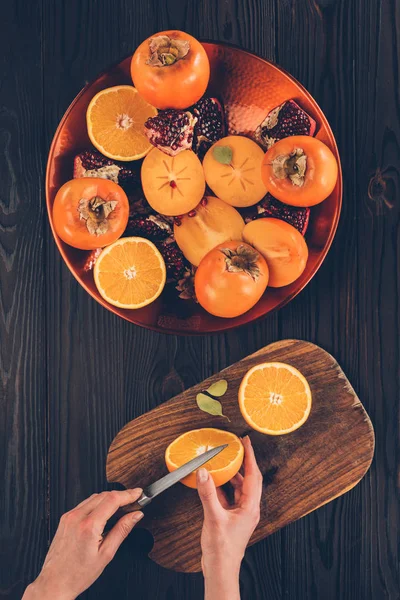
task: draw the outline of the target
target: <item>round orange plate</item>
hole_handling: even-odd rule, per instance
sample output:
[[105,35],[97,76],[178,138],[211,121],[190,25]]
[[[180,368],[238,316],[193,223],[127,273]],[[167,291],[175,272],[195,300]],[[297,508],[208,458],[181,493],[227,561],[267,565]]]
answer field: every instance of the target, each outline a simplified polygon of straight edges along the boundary
[[129,72],[131,56],[110,69],[84,88],[68,108],[57,129],[49,152],[46,181],[47,208],[54,237],[61,254],[72,273],[82,286],[100,303],[109,310],[131,322],[153,330],[178,334],[200,334],[227,330],[256,320],[287,303],[303,289],[317,271],[326,256],[336,231],[341,209],[342,193],[342,178],[339,155],[334,137],[326,118],[318,105],[308,92],[292,77],[270,62],[237,48],[222,44],[204,43],[211,65],[211,77],[207,94],[222,99],[225,108],[229,133],[251,135],[271,109],[290,98],[295,99],[317,122],[317,137],[326,143],[334,153],[339,163],[339,178],[335,189],[329,198],[311,210],[310,224],[306,236],[309,249],[309,257],[306,269],[300,278],[289,286],[278,289],[268,288],[262,299],[248,312],[234,319],[217,318],[207,313],[193,302],[181,300],[173,293],[166,291],[153,304],[139,310],[125,310],[111,306],[101,298],[95,286],[92,272],[84,273],[83,266],[89,253],[66,246],[55,233],[52,218],[52,206],[56,192],[63,183],[72,178],[73,156],[91,145],[87,134],[85,117],[88,104],[97,92],[107,87],[131,83]]

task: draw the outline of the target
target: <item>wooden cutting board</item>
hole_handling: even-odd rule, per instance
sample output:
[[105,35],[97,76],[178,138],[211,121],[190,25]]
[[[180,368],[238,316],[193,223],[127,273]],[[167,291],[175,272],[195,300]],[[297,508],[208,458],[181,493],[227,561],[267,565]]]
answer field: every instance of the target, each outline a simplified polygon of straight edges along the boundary
[[[117,434],[110,447],[107,459],[107,477],[110,482],[118,482],[128,487],[144,487],[168,472],[164,462],[164,452],[169,443],[185,431],[203,427],[213,427],[230,430],[240,436],[250,434],[260,468],[264,477],[264,488],[261,507],[261,520],[250,542],[254,543],[346,492],[358,483],[370,466],[374,450],[374,431],[369,417],[341,368],[330,354],[310,343],[296,340],[286,340],[272,344],[249,356],[129,423]],[[311,414],[307,421],[299,430],[285,436],[267,436],[251,430],[240,414],[237,398],[238,388],[243,376],[254,365],[268,361],[287,362],[300,370],[309,382],[313,398]],[[153,535],[154,543],[150,556],[158,565],[178,571],[193,572],[201,570],[200,536],[202,523],[202,508],[196,491],[178,484],[156,499],[145,510],[145,517],[140,524]],[[196,406],[196,394],[223,377],[229,382],[228,391],[221,400],[224,412],[231,421],[204,413]]]

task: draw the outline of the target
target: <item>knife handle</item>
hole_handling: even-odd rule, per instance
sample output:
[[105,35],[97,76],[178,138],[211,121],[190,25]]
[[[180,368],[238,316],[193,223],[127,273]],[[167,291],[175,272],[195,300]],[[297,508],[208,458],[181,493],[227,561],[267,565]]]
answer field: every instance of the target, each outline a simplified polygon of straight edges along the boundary
[[108,521],[105,530],[106,532],[110,530],[116,523],[121,517],[132,512],[140,511],[147,505],[151,502],[151,498],[150,498],[143,492],[137,501],[127,505],[120,507]]
[[151,498],[149,498],[143,491],[142,493],[138,500],[130,504],[120,507],[116,514],[120,511],[124,514],[131,513],[129,512],[139,511],[141,510],[151,502]]

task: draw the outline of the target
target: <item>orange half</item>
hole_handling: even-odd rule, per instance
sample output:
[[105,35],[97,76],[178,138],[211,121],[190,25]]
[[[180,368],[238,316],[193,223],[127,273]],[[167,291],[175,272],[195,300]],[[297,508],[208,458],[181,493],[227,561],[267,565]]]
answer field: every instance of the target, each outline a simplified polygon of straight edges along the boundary
[[115,306],[128,309],[136,309],[147,305],[154,301],[161,293],[166,281],[166,267],[162,256],[154,244],[146,239],[138,237],[123,238],[104,248],[96,262],[94,269],[94,280],[100,294],[106,301]]
[[259,364],[248,371],[241,383],[239,390],[239,406],[243,417],[252,428],[265,434],[274,435],[280,435],[289,433],[299,428],[307,419],[310,413],[312,402],[311,390],[305,377],[295,368],[287,364],[276,362]]
[[147,119],[156,115],[158,111],[143,99],[133,86],[123,85],[108,88],[97,93],[89,104],[86,115],[88,134],[93,145],[103,154],[111,159],[123,161],[132,161],[144,157],[152,147],[144,133],[144,124]]
[[[204,428],[186,432],[173,441],[166,450],[165,455],[165,459],[168,470],[171,472],[196,457],[209,450],[224,444],[228,444],[228,447],[223,450],[216,456],[202,466],[209,471],[217,487],[225,484],[238,472],[243,462],[244,452],[243,446],[240,440],[235,434],[222,430],[211,428]],[[192,488],[196,488],[196,471],[180,481],[185,485]]]

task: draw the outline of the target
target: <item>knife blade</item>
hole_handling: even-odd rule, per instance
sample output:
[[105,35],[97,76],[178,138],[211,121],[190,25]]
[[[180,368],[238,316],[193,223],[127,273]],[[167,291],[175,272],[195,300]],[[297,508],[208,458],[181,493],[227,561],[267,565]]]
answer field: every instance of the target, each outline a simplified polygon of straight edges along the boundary
[[166,490],[203,465],[224,450],[229,444],[224,444],[205,452],[186,463],[174,471],[167,474],[160,479],[146,487],[138,500],[132,504],[122,507],[123,512],[131,512],[141,510],[150,503],[153,499]]

